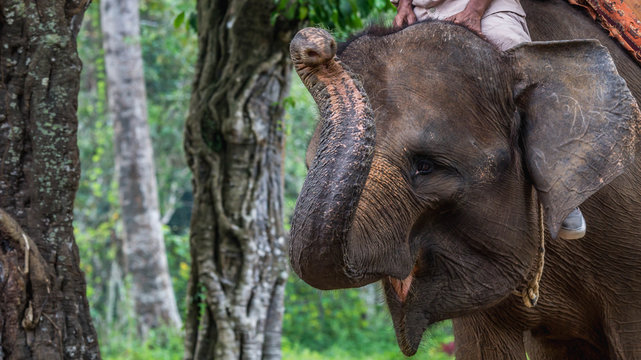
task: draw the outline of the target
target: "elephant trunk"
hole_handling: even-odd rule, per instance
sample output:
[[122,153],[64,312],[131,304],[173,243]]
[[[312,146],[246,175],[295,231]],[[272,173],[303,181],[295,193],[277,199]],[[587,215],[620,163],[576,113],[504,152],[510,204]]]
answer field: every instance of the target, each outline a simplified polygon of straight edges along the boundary
[[307,283],[321,289],[329,289],[361,286],[381,278],[365,272],[363,259],[356,259],[359,245],[350,240],[350,232],[358,203],[371,167],[376,136],[372,112],[366,95],[360,83],[351,75],[349,70],[336,58],[336,43],[329,33],[320,29],[308,28],[300,31],[291,42],[290,51],[296,70],[318,105],[321,117],[320,138],[316,152],[296,205],[291,230],[290,258],[293,269]]

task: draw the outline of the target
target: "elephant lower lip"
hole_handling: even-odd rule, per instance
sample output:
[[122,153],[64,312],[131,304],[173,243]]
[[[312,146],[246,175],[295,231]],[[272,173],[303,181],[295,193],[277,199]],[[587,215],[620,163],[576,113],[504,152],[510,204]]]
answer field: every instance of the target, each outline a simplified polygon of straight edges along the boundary
[[416,354],[416,353],[418,349],[419,343],[415,343],[417,344],[406,344],[405,346],[401,347],[401,350],[405,356],[410,357]]
[[419,329],[417,324],[414,322],[408,323],[409,319],[405,318],[404,323],[399,332],[397,332],[399,347],[403,353],[405,355],[409,357],[414,355],[417,351],[421,341],[423,332],[425,328]]
[[420,312],[412,303],[414,291],[410,291],[412,286],[416,286],[417,276],[420,272],[419,266],[417,261],[409,275],[404,280],[388,276],[386,285],[388,300],[388,304],[396,332],[397,339],[400,350],[407,356],[413,356],[417,351],[421,341],[422,335],[426,328],[429,322],[427,317]]

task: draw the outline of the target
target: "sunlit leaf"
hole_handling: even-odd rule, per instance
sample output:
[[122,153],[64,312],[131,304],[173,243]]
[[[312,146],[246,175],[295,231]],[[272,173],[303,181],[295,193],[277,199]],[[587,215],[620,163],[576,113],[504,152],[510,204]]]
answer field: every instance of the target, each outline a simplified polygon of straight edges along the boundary
[[183,23],[185,19],[185,12],[183,11],[176,17],[173,23],[175,29],[178,29]]

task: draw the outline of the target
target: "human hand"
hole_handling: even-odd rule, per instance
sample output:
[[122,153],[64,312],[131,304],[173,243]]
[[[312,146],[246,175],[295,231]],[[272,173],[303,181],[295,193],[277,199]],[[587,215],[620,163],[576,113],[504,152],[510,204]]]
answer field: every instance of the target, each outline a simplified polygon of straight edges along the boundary
[[481,27],[481,18],[483,14],[480,14],[476,11],[466,9],[456,14],[445,19],[447,21],[451,21],[457,24],[465,26],[471,30],[479,34],[482,34]]
[[411,4],[411,0],[400,0],[397,9],[397,13],[394,19],[393,26],[396,27],[401,27],[405,24],[410,25],[416,22],[417,20],[416,16],[414,12]]

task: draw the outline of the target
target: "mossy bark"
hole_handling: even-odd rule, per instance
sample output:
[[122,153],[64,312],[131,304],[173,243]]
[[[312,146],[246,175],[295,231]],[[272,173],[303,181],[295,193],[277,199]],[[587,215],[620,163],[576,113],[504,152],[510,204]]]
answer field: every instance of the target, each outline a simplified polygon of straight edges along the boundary
[[288,91],[291,66],[288,54],[288,44],[299,22],[278,19],[275,23],[269,22],[276,3],[270,0],[198,0],[198,26],[200,52],[185,134],[185,148],[189,165],[194,175],[193,183],[195,195],[190,234],[192,267],[188,293],[188,313],[186,322],[185,359],[243,359],[280,358],[280,339],[284,289],[287,276],[286,259],[286,239],[282,225],[283,183],[283,148],[282,101]]
[[81,63],[76,52],[76,35],[88,0],[5,0],[0,3],[0,210],[0,296],[0,359],[100,359],[96,333],[90,318],[84,276],[79,267],[79,257],[73,234],[73,204],[80,173],[76,140],[77,123],[76,110]]

